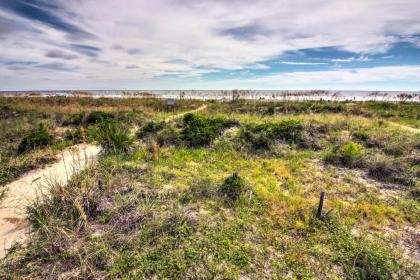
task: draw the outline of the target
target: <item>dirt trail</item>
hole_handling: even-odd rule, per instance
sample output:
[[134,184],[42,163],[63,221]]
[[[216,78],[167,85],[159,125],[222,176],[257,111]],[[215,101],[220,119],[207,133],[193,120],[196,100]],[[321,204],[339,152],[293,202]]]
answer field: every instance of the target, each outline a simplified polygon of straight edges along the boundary
[[5,186],[7,189],[5,196],[0,202],[0,258],[4,257],[7,250],[16,242],[25,240],[29,229],[29,224],[26,220],[26,209],[36,198],[39,193],[46,191],[49,185],[53,182],[58,182],[62,184],[66,184],[70,177],[74,174],[84,169],[87,165],[95,160],[100,150],[97,146],[85,144],[80,144],[72,147],[62,152],[59,156],[59,161],[44,168],[28,172],[17,180]]
[[420,133],[420,129],[404,125],[394,122],[389,122],[391,125],[399,128],[406,131],[413,133]]
[[165,121],[169,121],[177,119],[183,116],[188,113],[195,113],[203,110],[207,108],[207,105],[203,105],[199,107],[199,108],[185,112],[180,113],[176,115],[171,116],[165,119]]

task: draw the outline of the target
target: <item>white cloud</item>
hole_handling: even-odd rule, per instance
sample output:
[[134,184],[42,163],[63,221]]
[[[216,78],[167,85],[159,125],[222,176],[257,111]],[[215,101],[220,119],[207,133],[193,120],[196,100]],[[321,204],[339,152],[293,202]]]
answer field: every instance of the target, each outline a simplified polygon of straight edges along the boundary
[[[52,49],[64,58],[62,62],[68,69],[77,69],[76,73],[62,72],[54,73],[57,80],[74,81],[86,86],[91,85],[89,77],[94,77],[98,83],[105,81],[120,85],[155,80],[160,83],[159,77],[177,73],[183,78],[197,77],[210,72],[225,70],[268,69],[264,61],[276,58],[285,52],[311,48],[334,47],[362,54],[354,57],[331,60],[339,63],[369,61],[368,54],[385,53],[393,43],[403,40],[419,45],[420,39],[411,35],[420,34],[420,6],[417,0],[302,0],[288,1],[242,0],[222,1],[200,0],[101,0],[89,0],[67,1],[57,1],[64,7],[59,12],[59,17],[81,27],[88,32],[94,34],[96,38],[76,38],[38,22],[28,20],[0,10],[0,17],[8,18],[42,31],[38,33],[20,28],[16,34],[6,33],[3,37],[0,52],[5,59],[33,61],[44,64],[56,62],[60,57],[51,54]],[[96,58],[84,56],[68,46],[72,44],[82,44],[102,49]],[[48,70],[27,66],[18,73],[24,77],[50,77]],[[326,73],[331,78],[332,72],[317,72],[309,74],[290,73],[282,78],[298,82],[302,79],[309,79],[315,75],[322,79]],[[0,65],[1,75],[14,78],[16,71]],[[305,62],[283,61],[282,64],[299,65],[319,65],[324,62]],[[345,77],[355,77],[343,69]]]

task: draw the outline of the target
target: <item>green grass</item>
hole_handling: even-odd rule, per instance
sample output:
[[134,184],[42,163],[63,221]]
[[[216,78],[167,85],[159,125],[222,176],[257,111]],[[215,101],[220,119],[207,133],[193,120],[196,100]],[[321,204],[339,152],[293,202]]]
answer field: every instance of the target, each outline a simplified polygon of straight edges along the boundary
[[[158,110],[135,116],[129,121],[117,118],[112,121],[123,135],[133,126],[139,127],[138,140],[110,153],[104,153],[96,164],[73,178],[68,186],[52,185],[51,194],[29,208],[28,215],[34,229],[27,247],[17,246],[0,265],[0,278],[44,278],[49,277],[139,279],[418,279],[418,262],[403,251],[416,243],[415,235],[402,237],[406,227],[417,228],[420,222],[420,203],[416,194],[419,179],[418,164],[419,146],[417,133],[394,126],[389,121],[417,128],[418,106],[414,104],[336,103],[238,101],[231,103],[209,102],[207,109],[175,120],[164,121],[170,113]],[[110,147],[124,141],[101,122],[90,128],[102,131],[99,141],[112,139]],[[326,192],[323,220],[317,219],[315,214],[321,190]],[[79,138],[76,128],[84,131],[86,124],[72,124],[67,139]],[[116,106],[118,99],[96,106],[95,111],[107,111],[102,107]],[[74,103],[85,102],[90,107],[98,101],[72,101]],[[381,112],[388,112],[396,116],[381,116]],[[155,104],[148,100],[141,104]],[[191,102],[192,110],[198,104]]]

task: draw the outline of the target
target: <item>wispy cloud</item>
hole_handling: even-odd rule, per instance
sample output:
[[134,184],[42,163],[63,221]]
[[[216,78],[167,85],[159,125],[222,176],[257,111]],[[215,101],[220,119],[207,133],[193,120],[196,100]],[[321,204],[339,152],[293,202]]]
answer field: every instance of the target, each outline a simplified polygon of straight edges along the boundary
[[321,62],[299,62],[287,61],[284,61],[280,62],[281,64],[294,65],[325,65],[329,63]]
[[360,56],[358,57],[350,57],[342,59],[340,58],[330,60],[333,62],[345,63],[350,62],[365,62],[373,60],[371,59],[367,56]]

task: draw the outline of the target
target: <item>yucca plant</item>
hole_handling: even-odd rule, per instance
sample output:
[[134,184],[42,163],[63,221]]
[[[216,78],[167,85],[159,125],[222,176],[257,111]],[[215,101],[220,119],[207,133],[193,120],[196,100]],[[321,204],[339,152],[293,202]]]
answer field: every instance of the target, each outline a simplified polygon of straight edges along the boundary
[[93,139],[101,145],[102,149],[106,152],[116,152],[114,153],[123,152],[127,152],[130,148],[131,144],[133,143],[133,139],[129,135],[127,131],[120,123],[113,121],[104,121],[90,128],[90,134]]

